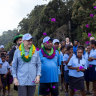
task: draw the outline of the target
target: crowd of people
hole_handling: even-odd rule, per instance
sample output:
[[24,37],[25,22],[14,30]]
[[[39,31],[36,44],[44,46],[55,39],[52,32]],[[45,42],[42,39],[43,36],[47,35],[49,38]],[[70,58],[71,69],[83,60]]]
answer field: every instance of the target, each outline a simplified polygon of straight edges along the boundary
[[[33,43],[33,38],[31,34],[27,33],[23,35],[21,34],[16,36],[15,35],[14,40],[15,45],[10,51],[6,52],[3,45],[0,46],[0,96],[2,92],[3,96],[5,96],[8,92],[8,96],[11,96],[10,91],[10,84],[14,84],[14,90],[18,91],[18,96],[34,96],[36,87],[36,84],[39,84],[38,89],[38,95],[47,96],[59,96],[59,95],[61,91],[65,91],[65,96],[75,96],[76,91],[80,90],[81,96],[91,95],[92,96],[96,96],[96,42],[94,37],[90,37],[90,41],[89,44],[83,45],[82,46],[78,40],[74,40],[74,43],[70,42],[69,38],[68,37],[63,41],[60,42],[57,38],[54,39],[47,36],[43,39],[40,50],[37,50],[37,49]],[[94,83],[93,84],[92,91],[90,88],[90,82]],[[6,90],[8,91],[6,94]]]

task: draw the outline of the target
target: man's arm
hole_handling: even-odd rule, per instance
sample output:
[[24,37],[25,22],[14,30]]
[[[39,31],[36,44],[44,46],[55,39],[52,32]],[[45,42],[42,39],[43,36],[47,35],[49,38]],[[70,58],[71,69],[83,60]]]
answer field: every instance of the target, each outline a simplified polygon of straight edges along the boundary
[[12,63],[12,75],[14,80],[13,81],[13,82],[16,86],[20,84],[19,83],[17,79],[17,69],[18,65],[17,67],[18,63],[18,51],[16,50],[14,54],[13,60]]
[[79,68],[77,67],[68,66],[69,69],[76,70]]
[[68,60],[63,62],[66,64],[67,65],[68,64],[70,60],[73,55],[73,54],[72,52],[69,56]]
[[36,65],[37,71],[37,77],[38,75],[41,76],[41,62],[40,57],[38,52],[37,55],[38,53],[37,60],[37,65],[36,63],[37,67]]
[[15,50],[16,50],[15,46],[9,53],[9,61],[8,61],[10,65],[12,63]]
[[83,69],[81,69],[78,67],[76,67],[68,66],[69,69],[76,70],[79,72],[80,71],[84,72],[85,71],[84,67]]
[[35,83],[39,83],[41,74],[41,63],[39,53],[38,51],[37,55],[38,53],[37,58],[36,69],[37,73],[36,71],[37,75],[37,77],[35,79]]

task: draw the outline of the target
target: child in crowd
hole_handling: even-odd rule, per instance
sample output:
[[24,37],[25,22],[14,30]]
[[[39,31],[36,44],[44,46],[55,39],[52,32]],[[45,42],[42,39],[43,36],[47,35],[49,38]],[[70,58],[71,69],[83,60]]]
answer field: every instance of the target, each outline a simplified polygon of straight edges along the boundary
[[68,53],[64,54],[63,60],[65,65],[64,70],[64,77],[65,87],[66,93],[65,91],[66,96],[68,96],[68,89],[69,81],[69,77],[68,72],[69,74],[69,70],[67,66],[67,65],[69,61],[73,55],[73,46],[69,45],[68,47],[67,45],[67,52]]
[[84,79],[84,72],[86,68],[87,70],[86,61],[83,57],[82,54],[83,56],[83,49],[82,48],[78,48],[77,51],[77,56],[73,56],[70,60],[68,64],[69,72],[69,85],[71,90],[70,91],[70,96],[74,96],[75,92],[78,90],[80,90],[82,96],[85,96]]
[[[10,84],[12,84],[13,80],[13,78],[11,74],[11,64],[10,66],[10,71],[8,75],[7,76],[7,80],[8,92],[8,96],[10,96]],[[9,54],[7,54],[6,57],[6,61],[9,62]]]
[[[61,89],[59,90],[63,91],[64,87],[64,65],[65,67],[64,61],[62,65],[61,63]],[[61,46],[61,48],[60,48],[62,56],[64,57],[65,51],[66,51],[66,47],[65,46]]]
[[[1,79],[3,86],[3,96],[5,96],[7,83],[7,75],[9,74],[10,68],[9,64],[6,60],[6,57],[4,53],[2,53],[1,56],[2,63],[2,67],[0,69]],[[0,91],[1,91],[1,90],[0,89]]]
[[86,95],[90,95],[91,94],[89,90],[89,86],[90,82],[89,77],[89,63],[88,59],[90,54],[91,48],[91,46],[89,45],[87,45],[87,51],[84,56],[85,59],[87,63],[87,70],[85,70],[84,75],[84,79],[85,77],[87,91],[86,90]]
[[94,40],[91,41],[91,46],[92,48],[88,59],[89,63],[89,79],[93,84],[93,86],[94,96],[96,96],[96,41]]
[[[58,39],[54,39],[53,42],[55,49],[58,51],[59,55],[59,59],[58,64],[61,66],[58,66],[58,70],[59,80],[59,86],[61,83],[61,91],[63,89],[61,77],[62,74],[60,73],[62,73],[62,69],[61,68],[63,67],[61,67],[63,64],[63,55],[61,51],[60,50],[60,45],[61,47],[60,42]],[[60,70],[60,69],[61,69],[61,70]]]

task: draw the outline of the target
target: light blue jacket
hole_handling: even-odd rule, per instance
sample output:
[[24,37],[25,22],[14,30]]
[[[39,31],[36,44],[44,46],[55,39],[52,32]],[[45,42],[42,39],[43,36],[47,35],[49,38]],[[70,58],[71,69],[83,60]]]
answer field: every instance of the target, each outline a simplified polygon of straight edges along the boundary
[[[15,52],[12,64],[12,73],[13,77],[16,77],[18,79],[19,83],[19,85],[24,85],[22,86],[26,85],[30,85],[28,86],[33,85],[35,85],[34,81],[36,77],[36,76],[41,75],[41,63],[39,55],[39,54],[36,50],[32,57],[30,61],[28,62],[24,62],[22,58],[21,57],[19,49],[18,48]],[[28,55],[30,53],[26,51],[25,50],[25,55]]]

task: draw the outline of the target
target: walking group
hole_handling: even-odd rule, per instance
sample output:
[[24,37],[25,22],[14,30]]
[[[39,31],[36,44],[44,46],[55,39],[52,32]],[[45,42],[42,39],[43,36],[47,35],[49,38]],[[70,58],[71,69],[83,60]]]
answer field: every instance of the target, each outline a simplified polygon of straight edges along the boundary
[[[96,96],[96,42],[94,37],[90,37],[90,41],[89,44],[85,45],[81,45],[79,41],[78,40],[74,40],[73,45],[70,41],[68,37],[63,41],[60,42],[57,38],[54,39],[48,36],[46,36],[43,40],[41,44],[41,49],[37,50],[36,46],[33,43],[33,39],[34,39],[31,34],[27,33],[23,35],[21,34],[14,37],[14,41],[15,45],[12,49],[7,52],[5,50],[3,45],[0,46],[0,94],[1,96],[6,96],[6,95],[11,96],[10,91],[10,84],[14,84],[14,90],[18,91],[18,96],[35,96],[36,87],[38,87],[38,96],[60,96],[60,92],[64,91],[65,92],[65,96],[73,96],[77,95],[75,94],[79,89],[81,96],[91,95],[89,96]],[[14,96],[14,92],[13,95]]]

